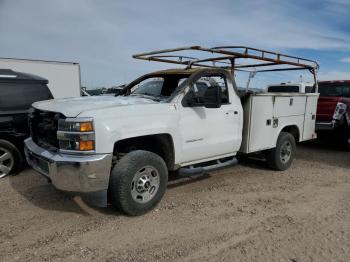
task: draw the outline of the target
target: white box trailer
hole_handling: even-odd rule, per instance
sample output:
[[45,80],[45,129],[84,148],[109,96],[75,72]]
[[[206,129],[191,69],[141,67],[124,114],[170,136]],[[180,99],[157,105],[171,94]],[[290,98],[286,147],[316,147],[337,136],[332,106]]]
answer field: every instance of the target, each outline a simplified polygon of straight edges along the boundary
[[71,62],[46,61],[42,60],[18,59],[12,58],[0,58],[0,69],[9,69],[20,72],[32,74],[45,78],[49,81],[48,86],[54,98],[78,97],[81,96],[81,88],[80,67],[79,63]]

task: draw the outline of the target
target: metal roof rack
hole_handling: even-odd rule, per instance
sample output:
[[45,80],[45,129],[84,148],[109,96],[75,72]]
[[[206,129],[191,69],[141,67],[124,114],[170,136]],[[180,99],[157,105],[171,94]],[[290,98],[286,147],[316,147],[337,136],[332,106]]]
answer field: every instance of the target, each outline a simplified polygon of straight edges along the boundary
[[[240,71],[255,72],[281,71],[290,70],[302,70],[306,69],[315,75],[317,73],[319,66],[317,62],[315,61],[299,57],[287,55],[275,52],[254,48],[243,46],[223,46],[208,48],[197,46],[190,46],[188,47],[182,47],[171,49],[166,49],[143,53],[133,55],[133,58],[151,61],[163,62],[167,63],[185,65],[186,68],[197,67],[222,68]],[[239,64],[235,61],[238,59],[245,59],[246,63]],[[197,53],[201,55],[201,57],[193,57],[192,53]],[[191,56],[186,54],[190,51],[191,51]]]

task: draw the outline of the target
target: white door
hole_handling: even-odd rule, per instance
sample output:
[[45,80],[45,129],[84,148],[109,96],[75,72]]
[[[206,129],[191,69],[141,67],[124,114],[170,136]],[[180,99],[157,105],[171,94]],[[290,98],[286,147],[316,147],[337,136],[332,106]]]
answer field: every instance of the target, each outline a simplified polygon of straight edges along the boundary
[[316,115],[317,107],[318,95],[310,95],[308,96],[307,97],[306,106],[304,122],[303,140],[307,140],[315,138],[315,129]]
[[251,116],[250,123],[248,152],[254,152],[270,148],[275,146],[273,139],[273,135],[274,130],[273,125],[274,120],[273,116],[273,96],[254,96],[250,99],[252,99],[251,111],[250,118]]
[[181,162],[184,163],[215,157],[239,151],[242,138],[242,108],[239,99],[233,90],[231,85],[228,86],[224,76],[215,76],[211,74],[210,77],[201,77],[192,86],[199,92],[205,93],[205,84],[209,88],[216,83],[220,85],[222,92],[222,104],[220,108],[207,108],[203,106],[197,106],[193,107],[182,105],[180,109],[180,131],[182,146]]

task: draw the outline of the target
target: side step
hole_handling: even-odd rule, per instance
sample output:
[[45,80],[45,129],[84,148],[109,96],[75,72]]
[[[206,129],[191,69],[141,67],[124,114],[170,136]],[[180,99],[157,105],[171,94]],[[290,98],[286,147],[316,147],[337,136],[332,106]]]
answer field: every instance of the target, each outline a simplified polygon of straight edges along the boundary
[[178,174],[182,176],[189,176],[202,174],[206,172],[215,170],[220,169],[226,167],[233,166],[238,164],[238,161],[236,157],[234,157],[230,159],[221,160],[223,159],[215,160],[214,164],[203,166],[195,167],[193,166],[183,167],[178,170]]

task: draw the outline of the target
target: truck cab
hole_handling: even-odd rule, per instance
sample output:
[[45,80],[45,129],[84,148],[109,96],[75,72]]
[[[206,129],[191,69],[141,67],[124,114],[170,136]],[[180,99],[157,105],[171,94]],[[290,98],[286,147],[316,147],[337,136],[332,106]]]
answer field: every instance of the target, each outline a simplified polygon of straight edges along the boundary
[[323,81],[319,82],[319,89],[320,97],[318,102],[317,115],[316,129],[320,132],[325,131],[347,130],[349,126],[350,122],[350,80],[345,80],[341,81]]

